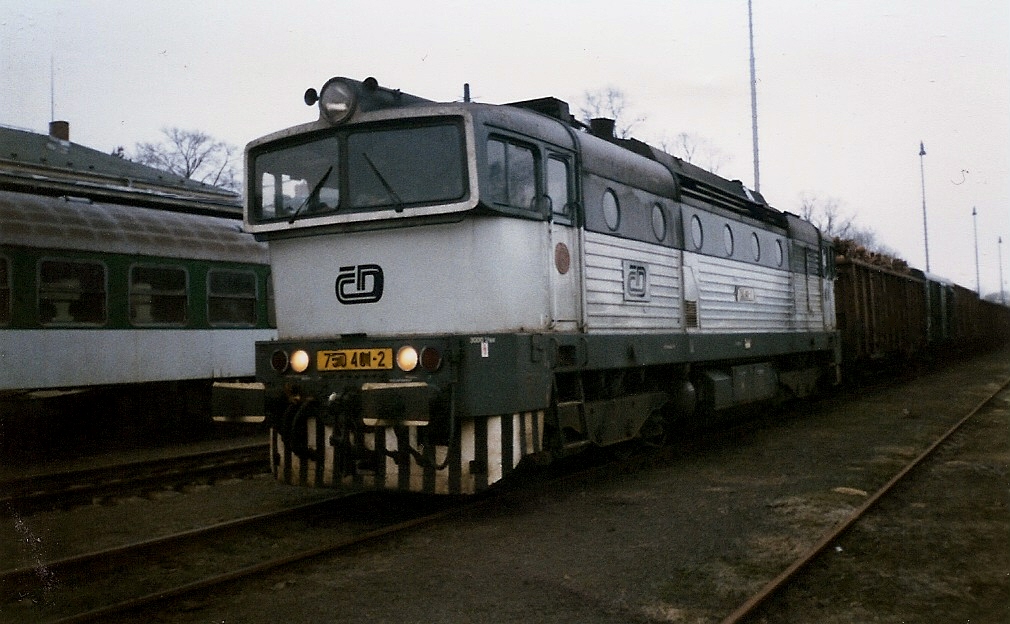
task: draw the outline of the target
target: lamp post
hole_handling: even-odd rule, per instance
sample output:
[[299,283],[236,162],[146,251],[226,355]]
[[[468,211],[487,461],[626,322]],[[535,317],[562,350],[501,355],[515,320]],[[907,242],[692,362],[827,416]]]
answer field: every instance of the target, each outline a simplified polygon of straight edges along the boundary
[[760,192],[759,152],[758,143],[757,95],[756,90],[756,76],[754,46],[753,21],[752,12],[752,1],[748,0],[748,20],[750,52],[750,76],[752,120],[753,165],[754,173],[754,190]]
[[926,269],[927,273],[930,272],[930,266],[928,240],[928,233],[927,224],[925,191],[924,176],[924,157],[926,154],[924,147],[924,143],[920,140],[920,150],[919,154],[920,158],[920,166],[922,185],[922,198],[923,218],[924,240],[925,251]]
[[1000,295],[1001,303],[1006,304],[1005,294],[1004,289],[1003,274],[1002,255],[1002,238],[1001,235],[998,239],[998,253],[999,269],[1000,291]]
[[973,205],[972,215],[973,219],[974,243],[976,274],[976,289],[977,293],[981,298],[980,283],[978,244],[977,225],[977,214],[976,209]]

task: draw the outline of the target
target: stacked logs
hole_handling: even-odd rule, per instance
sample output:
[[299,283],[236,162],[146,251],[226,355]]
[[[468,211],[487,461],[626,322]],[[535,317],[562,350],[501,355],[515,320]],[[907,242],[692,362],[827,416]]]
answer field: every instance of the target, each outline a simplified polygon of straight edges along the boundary
[[909,269],[907,262],[901,259],[883,253],[870,250],[851,239],[836,238],[834,244],[837,260],[856,260],[870,265],[882,267],[898,273],[907,273]]

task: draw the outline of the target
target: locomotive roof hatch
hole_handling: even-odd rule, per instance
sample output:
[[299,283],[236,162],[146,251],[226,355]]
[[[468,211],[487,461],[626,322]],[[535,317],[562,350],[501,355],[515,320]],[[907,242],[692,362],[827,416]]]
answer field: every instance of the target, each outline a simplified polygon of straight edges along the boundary
[[571,114],[569,103],[554,97],[544,97],[542,98],[513,102],[506,104],[506,105],[530,110],[553,118],[575,127],[585,127]]

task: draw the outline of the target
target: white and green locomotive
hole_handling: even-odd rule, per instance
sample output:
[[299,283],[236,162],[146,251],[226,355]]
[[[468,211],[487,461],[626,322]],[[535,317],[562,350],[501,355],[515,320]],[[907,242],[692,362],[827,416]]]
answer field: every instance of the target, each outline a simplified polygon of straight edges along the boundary
[[833,255],[830,243],[808,222],[769,207],[758,193],[634,140],[617,139],[606,122],[588,128],[573,120],[565,103],[551,98],[511,104],[435,103],[379,86],[375,80],[332,79],[305,100],[320,107],[320,119],[256,140],[247,147],[246,228],[269,245],[276,300],[278,340],[257,344],[257,378],[266,385],[267,412],[272,424],[272,467],[280,480],[294,484],[454,493],[478,492],[505,478],[522,462],[542,461],[639,437],[656,437],[674,420],[770,398],[784,391],[800,395],[837,374],[839,351],[833,304]]

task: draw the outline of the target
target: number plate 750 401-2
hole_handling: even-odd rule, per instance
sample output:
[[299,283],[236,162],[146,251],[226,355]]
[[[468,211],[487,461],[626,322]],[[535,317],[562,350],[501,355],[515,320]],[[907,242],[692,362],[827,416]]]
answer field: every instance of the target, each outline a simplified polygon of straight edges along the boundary
[[391,369],[393,364],[392,348],[372,348],[370,349],[348,349],[317,351],[317,371],[372,370]]

